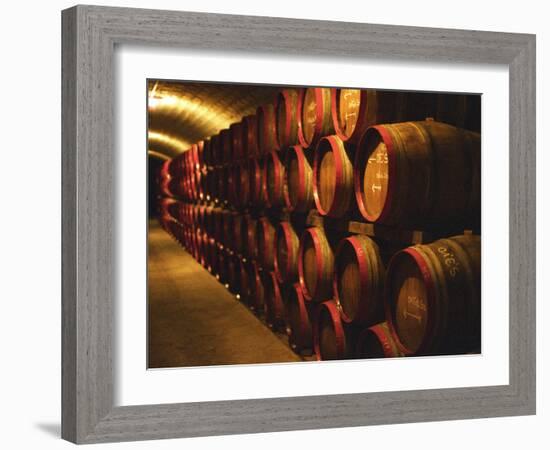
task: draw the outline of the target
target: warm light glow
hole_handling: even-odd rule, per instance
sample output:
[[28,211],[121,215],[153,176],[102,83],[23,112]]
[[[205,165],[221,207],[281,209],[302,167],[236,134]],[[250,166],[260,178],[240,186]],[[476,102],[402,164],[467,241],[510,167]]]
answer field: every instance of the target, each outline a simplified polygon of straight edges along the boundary
[[148,139],[149,143],[157,143],[174,149],[175,151],[180,153],[187,150],[191,147],[192,143],[189,142],[176,137],[171,136],[160,132],[154,131],[148,131]]
[[166,108],[175,107],[179,101],[178,97],[172,96],[166,96],[162,97],[154,96],[149,96],[149,108],[150,110],[158,108]]
[[170,160],[171,158],[172,157],[164,153],[153,150],[148,150],[148,154],[151,156],[156,157],[160,159],[166,160]]
[[220,130],[226,128],[238,119],[237,117],[223,109],[203,103],[201,99],[194,97],[191,98],[184,96],[174,94],[168,90],[158,90],[158,81],[149,92],[148,97],[149,113],[157,113],[174,117],[181,117],[183,122],[185,117],[193,117],[198,121],[202,123],[207,123],[211,129],[211,134],[215,134]]

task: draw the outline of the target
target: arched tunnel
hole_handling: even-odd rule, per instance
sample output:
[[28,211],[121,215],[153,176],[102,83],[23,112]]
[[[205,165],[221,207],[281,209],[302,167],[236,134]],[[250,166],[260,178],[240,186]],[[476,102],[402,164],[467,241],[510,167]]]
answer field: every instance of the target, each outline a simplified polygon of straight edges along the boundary
[[151,368],[290,362],[479,353],[481,345],[481,94],[396,91],[359,88],[302,87],[149,80],[147,93],[148,217],[148,363]]

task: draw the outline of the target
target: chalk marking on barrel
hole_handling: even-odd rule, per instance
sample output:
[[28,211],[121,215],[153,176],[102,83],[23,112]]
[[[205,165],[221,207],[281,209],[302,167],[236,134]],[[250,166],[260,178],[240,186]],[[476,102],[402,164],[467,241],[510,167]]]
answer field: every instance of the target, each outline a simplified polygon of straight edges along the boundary
[[410,312],[406,310],[403,311],[403,316],[406,320],[409,317],[411,317],[415,319],[420,323],[422,322],[422,318],[421,316]]

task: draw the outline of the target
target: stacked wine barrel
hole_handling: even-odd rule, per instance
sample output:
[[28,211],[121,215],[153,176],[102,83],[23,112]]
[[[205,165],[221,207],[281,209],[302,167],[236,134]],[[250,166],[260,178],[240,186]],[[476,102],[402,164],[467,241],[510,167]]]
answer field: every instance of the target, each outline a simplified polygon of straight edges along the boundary
[[[166,162],[158,175],[160,221],[165,230],[177,239],[195,258],[272,329],[287,334],[289,345],[300,355],[315,355],[319,360],[469,353],[480,351],[480,189],[480,96],[347,89],[306,88],[281,90],[271,104],[259,105],[255,113],[197,144],[179,156]],[[419,230],[432,237],[419,244],[396,238],[401,230]],[[351,223],[373,224],[371,233],[352,233]],[[323,220],[312,222],[312,213]]]

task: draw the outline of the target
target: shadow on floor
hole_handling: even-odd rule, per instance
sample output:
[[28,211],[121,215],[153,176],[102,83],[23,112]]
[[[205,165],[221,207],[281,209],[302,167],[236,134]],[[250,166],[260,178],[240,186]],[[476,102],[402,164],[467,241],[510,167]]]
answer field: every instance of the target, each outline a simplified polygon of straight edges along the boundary
[[61,427],[60,423],[37,423],[39,424],[35,424],[36,428],[51,436],[56,438],[60,438],[61,436]]

